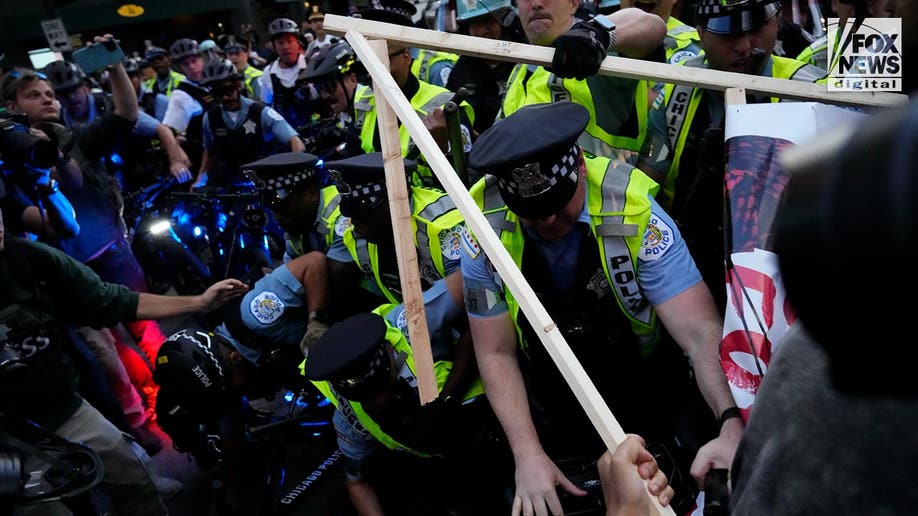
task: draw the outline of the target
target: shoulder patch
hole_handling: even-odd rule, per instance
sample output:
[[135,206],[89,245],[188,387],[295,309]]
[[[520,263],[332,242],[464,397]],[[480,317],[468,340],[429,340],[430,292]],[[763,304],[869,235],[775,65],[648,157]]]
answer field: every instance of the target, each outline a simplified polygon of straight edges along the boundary
[[464,125],[460,125],[460,128],[464,152],[468,153],[471,149],[472,143],[469,129]]
[[269,291],[265,291],[253,298],[249,305],[250,313],[262,324],[269,324],[275,321],[283,314],[285,306],[284,302],[274,293]]
[[342,237],[346,231],[351,225],[351,219],[348,217],[340,216],[335,224],[335,234],[340,237]]
[[468,256],[473,260],[477,258],[480,253],[480,247],[475,237],[470,233],[466,227],[463,227],[462,234],[462,247]]
[[409,336],[409,332],[407,324],[407,320],[406,311],[404,308],[401,308],[397,317],[396,321],[396,325],[399,330],[407,337]]
[[446,85],[452,70],[452,67],[448,66],[444,66],[439,72],[441,84]]
[[681,50],[674,53],[669,59],[669,64],[677,64],[681,62],[696,56],[698,53],[690,50]]
[[665,94],[661,91],[657,93],[651,106],[651,110],[659,110],[664,103],[665,99]]
[[650,220],[646,228],[641,247],[639,258],[643,261],[655,261],[662,257],[673,244],[673,231],[665,221],[657,216],[655,213],[651,213]]
[[463,239],[464,225],[460,224],[450,229],[441,231],[439,235],[441,251],[445,259],[450,260],[459,260],[461,257],[461,243]]

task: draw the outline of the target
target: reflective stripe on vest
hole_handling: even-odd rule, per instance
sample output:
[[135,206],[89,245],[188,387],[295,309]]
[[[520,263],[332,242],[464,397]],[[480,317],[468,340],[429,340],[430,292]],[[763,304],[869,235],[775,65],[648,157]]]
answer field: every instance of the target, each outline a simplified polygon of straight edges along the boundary
[[578,141],[585,152],[597,156],[606,156],[613,155],[616,149],[639,151],[646,130],[647,110],[635,109],[635,106],[629,106],[630,110],[621,123],[625,124],[630,116],[636,114],[639,133],[634,137],[622,136],[611,134],[597,124],[597,116],[591,91],[586,80],[562,79],[540,66],[517,64],[509,78],[507,91],[497,119],[505,118],[526,105],[546,103],[562,100],[569,100],[586,107],[590,114],[590,121]]
[[[355,109],[355,127],[360,129],[361,148],[367,153],[375,152],[374,139],[376,132],[376,116],[375,99],[371,88],[366,85],[357,90],[354,103]],[[419,88],[416,94],[410,99],[410,103],[421,118],[433,110],[441,107],[453,97],[454,93],[441,87],[419,81]],[[417,170],[412,176],[412,184],[419,186],[429,186],[429,180],[433,175],[429,167],[419,162]],[[403,157],[407,157],[412,150],[413,143],[406,127],[402,124],[398,127],[400,148]],[[467,102],[463,101],[461,105],[465,111],[470,123],[474,123],[474,113],[471,107]]]
[[[674,196],[676,180],[678,176],[682,152],[704,90],[682,85],[667,84],[664,89],[666,105],[665,109],[667,129],[667,134],[673,154],[673,159],[662,187],[661,204],[666,208],[671,207]],[[823,81],[826,73],[818,68],[795,60],[776,56],[770,56],[772,60],[771,76],[776,78],[815,82]],[[704,54],[683,62],[684,66],[708,68]],[[771,98],[771,102],[780,102],[779,98]]]
[[419,58],[413,60],[411,68],[411,73],[417,78],[422,81],[432,83],[429,76],[430,70],[434,64],[444,61],[448,61],[455,64],[459,56],[455,54],[434,51],[423,49],[419,49]]
[[252,84],[253,82],[263,75],[263,72],[249,65],[243,72],[245,86],[249,96],[255,100],[261,100],[254,98],[255,93]]
[[[637,261],[645,230],[650,218],[650,202],[647,195],[656,193],[657,185],[643,173],[627,164],[603,158],[587,158],[588,193],[587,206],[591,219],[591,229],[598,244],[603,270],[620,308],[629,320],[633,331],[645,347],[657,338],[657,326],[655,312],[637,283]],[[500,198],[495,177],[487,176],[473,186],[470,193],[518,267],[521,267],[525,240],[516,215],[509,210]],[[518,320],[520,306],[510,291],[505,288],[504,292],[510,316],[514,322],[521,347],[527,348]]]
[[[439,239],[440,232],[450,229],[463,222],[461,215],[447,194],[440,191],[414,186],[410,186],[410,204],[412,211],[412,225],[415,235],[415,241],[421,277],[430,283],[446,277],[445,265]],[[343,238],[345,246],[366,277],[372,280],[382,295],[392,303],[399,303],[403,300],[388,289],[382,280],[379,265],[377,245],[355,237],[352,226],[345,231]]]
[[[335,392],[327,381],[314,381],[312,382],[328,400],[332,402],[347,420],[347,411],[351,413],[364,428],[383,445],[390,449],[406,451],[421,457],[427,457],[431,455],[411,449],[400,443],[383,431],[379,425],[365,412],[360,403],[346,400]],[[413,359],[413,355],[409,342],[403,333],[386,321],[387,329],[385,339],[390,343],[397,354],[405,357],[405,363],[416,378],[416,366]],[[453,365],[451,361],[442,360],[434,363],[434,370],[439,393],[442,391]],[[462,398],[463,402],[484,394],[480,379],[476,380]],[[399,305],[389,304],[374,309],[373,313],[383,316]],[[305,376],[305,365],[308,358],[300,364],[300,372]]]

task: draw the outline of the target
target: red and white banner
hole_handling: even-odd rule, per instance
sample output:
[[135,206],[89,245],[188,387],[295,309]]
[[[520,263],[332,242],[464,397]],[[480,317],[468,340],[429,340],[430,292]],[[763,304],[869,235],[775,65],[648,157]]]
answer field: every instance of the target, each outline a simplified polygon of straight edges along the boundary
[[724,229],[732,237],[726,277],[727,302],[720,356],[722,365],[735,400],[746,420],[772,355],[795,318],[793,310],[787,302],[778,266],[777,256],[772,252],[774,219],[789,179],[778,160],[783,151],[826,135],[840,127],[861,120],[865,115],[846,109],[814,103],[728,105],[725,132],[727,156],[725,178],[731,221]]

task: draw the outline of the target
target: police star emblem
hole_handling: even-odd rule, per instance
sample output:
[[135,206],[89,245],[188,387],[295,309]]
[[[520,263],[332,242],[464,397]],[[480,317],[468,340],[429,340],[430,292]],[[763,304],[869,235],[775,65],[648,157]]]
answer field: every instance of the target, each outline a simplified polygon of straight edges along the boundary
[[257,128],[256,123],[252,120],[248,120],[241,126],[245,129],[245,134],[255,134]]
[[516,186],[518,195],[522,197],[531,197],[539,195],[549,190],[551,186],[550,180],[541,171],[540,163],[531,163],[511,170],[511,177]]

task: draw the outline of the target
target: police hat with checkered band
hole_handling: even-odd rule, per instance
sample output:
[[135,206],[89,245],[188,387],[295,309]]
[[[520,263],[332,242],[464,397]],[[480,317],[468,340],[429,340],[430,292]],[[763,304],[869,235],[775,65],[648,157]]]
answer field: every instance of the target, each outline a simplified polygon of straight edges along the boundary
[[169,51],[164,48],[155,46],[150,46],[145,49],[144,55],[144,59],[148,61],[154,60],[158,58],[169,57]]
[[[384,163],[382,153],[374,152],[336,161],[328,162],[325,166],[330,179],[334,182],[340,195],[340,210],[342,215],[346,217],[358,216],[365,213],[387,199]],[[417,166],[415,162],[405,159],[403,163],[407,175],[416,170]]]
[[257,188],[270,193],[274,196],[269,202],[281,201],[291,193],[308,187],[318,185],[318,180],[316,172],[317,156],[306,153],[286,152],[272,155],[242,166],[243,173],[254,183]]
[[361,313],[335,324],[321,337],[315,347],[310,351],[306,361],[305,374],[308,379],[314,381],[328,381],[339,395],[353,401],[365,400],[385,387],[391,376],[391,362],[386,338],[387,326],[382,316],[371,313]]
[[569,202],[577,187],[581,153],[577,140],[589,122],[589,114],[583,106],[567,101],[525,106],[484,132],[473,145],[469,157],[469,166],[480,173],[496,176],[499,192],[510,210],[523,218],[540,219],[557,213]]
[[405,26],[413,27],[414,24],[412,20],[417,12],[417,8],[411,3],[404,0],[372,0],[369,6],[359,10],[352,15],[353,17]]
[[755,30],[777,15],[781,5],[778,0],[701,0],[697,7],[697,15],[700,26],[705,30],[715,34],[724,35],[739,34]]

